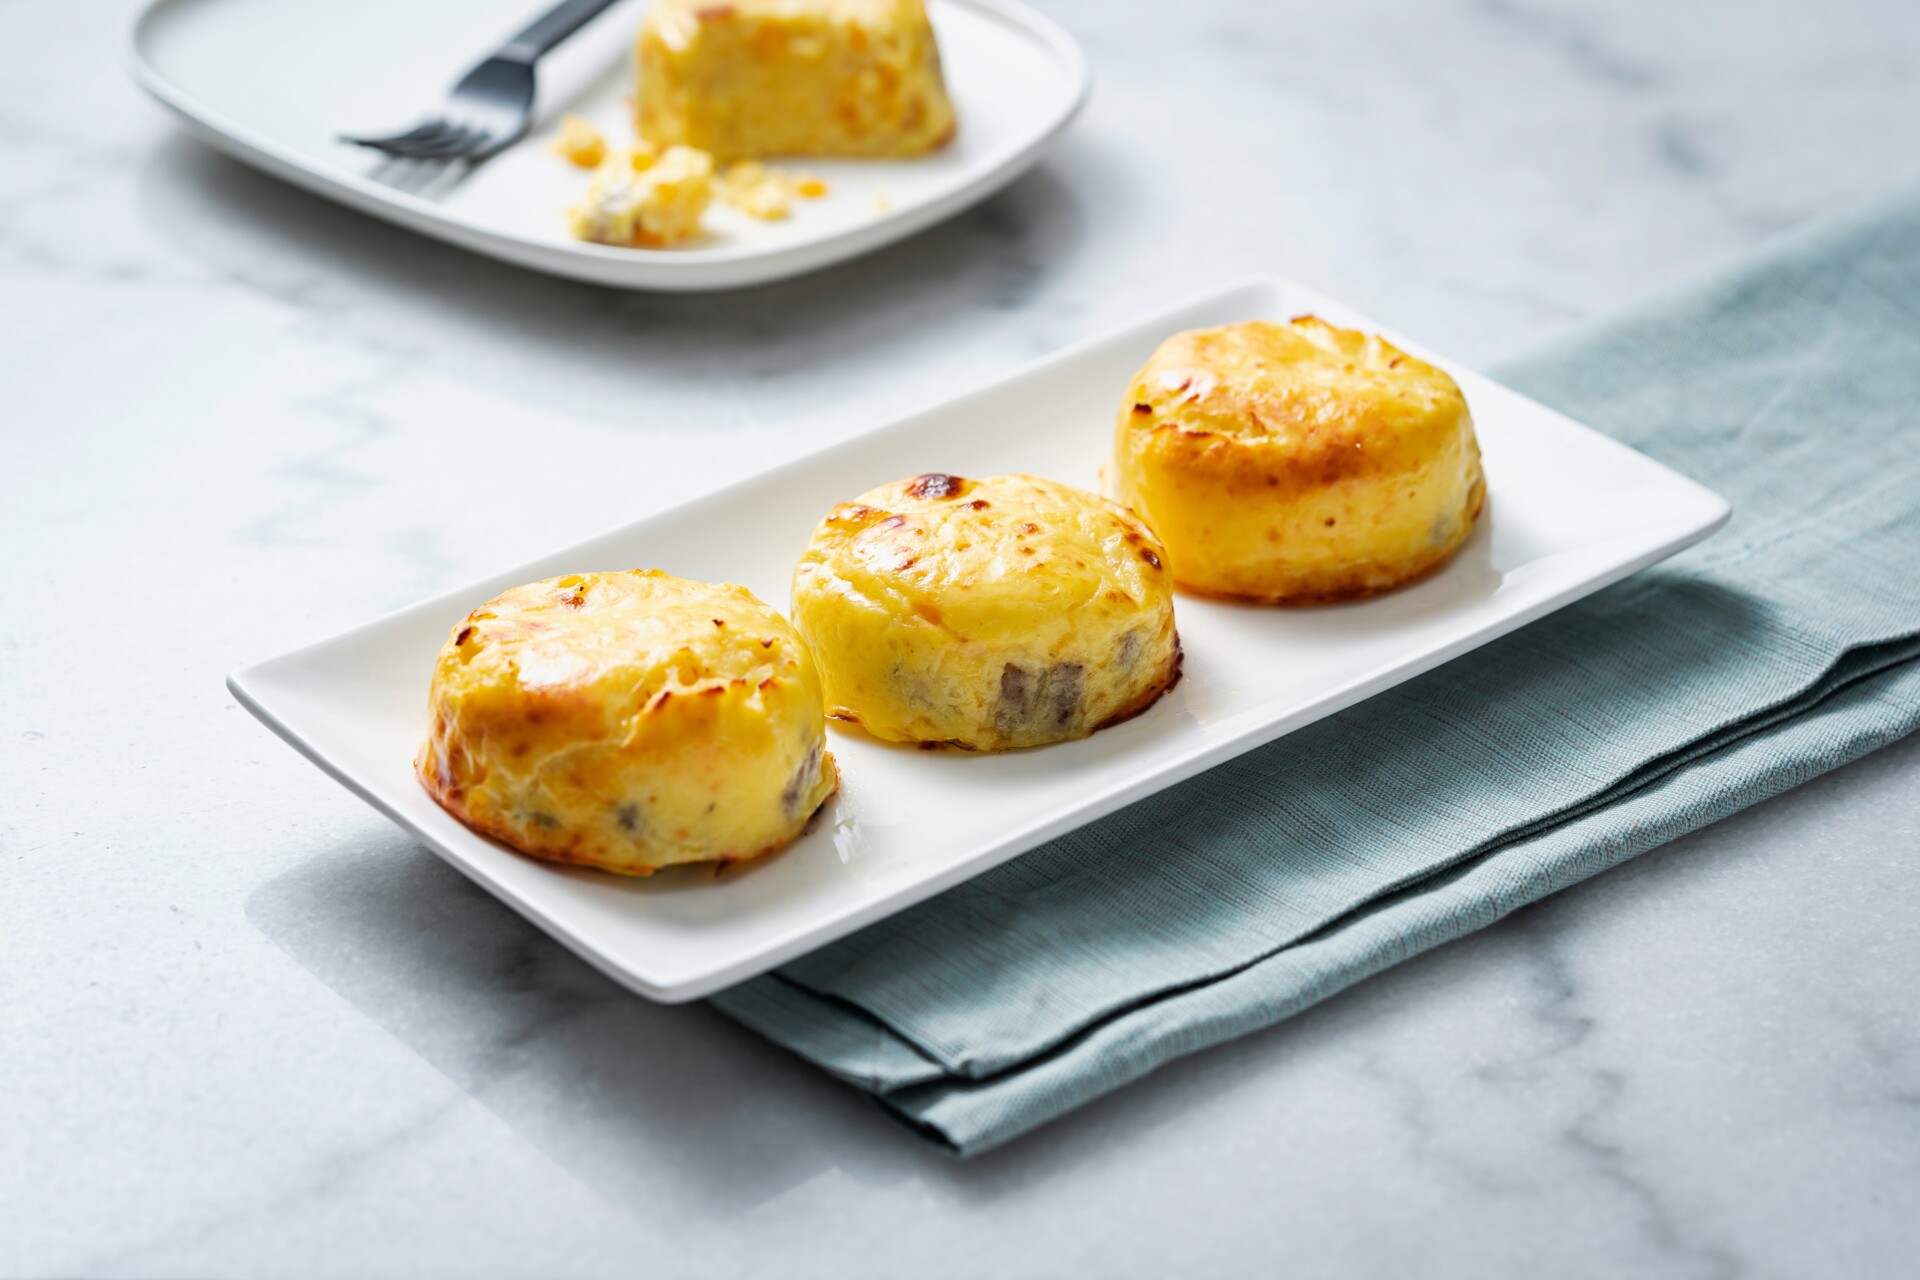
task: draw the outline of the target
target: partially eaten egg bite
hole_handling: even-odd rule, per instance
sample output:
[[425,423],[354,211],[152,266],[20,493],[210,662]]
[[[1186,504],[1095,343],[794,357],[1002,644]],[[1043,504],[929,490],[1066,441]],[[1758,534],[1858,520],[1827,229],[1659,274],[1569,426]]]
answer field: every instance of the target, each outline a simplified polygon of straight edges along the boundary
[[429,732],[416,760],[416,772],[433,799],[467,826],[537,858],[639,876],[678,863],[738,861],[772,851],[794,839],[838,786],[835,765],[825,748],[822,683],[808,650],[786,620],[742,587],[675,578],[656,570],[571,575],[512,588],[471,613],[453,632],[438,658],[431,685]]
[[1181,667],[1170,580],[1159,538],[1133,513],[1094,494],[1048,480],[1020,474],[973,479],[932,472],[875,489],[833,509],[818,526],[795,571],[793,620],[820,665],[829,716],[855,722],[880,740],[986,751],[1026,747],[1078,738],[1143,711],[1176,682]]
[[935,33],[921,0],[655,0],[644,17],[636,43],[635,146],[615,151],[589,120],[567,113],[549,146],[558,156],[595,174],[581,200],[568,210],[568,233],[580,240],[627,248],[668,248],[696,242],[713,199],[760,221],[780,221],[791,215],[794,200],[825,197],[828,183],[814,175],[786,172],[761,163],[768,156],[915,157],[940,149],[954,137],[957,119],[945,85]]
[[722,161],[784,155],[900,157],[924,154],[945,145],[955,132],[955,114],[945,86],[935,33],[921,0],[656,0],[645,16],[636,47],[638,133],[656,144],[700,147]]
[[1166,340],[1134,378],[1117,412],[1113,476],[1117,497],[1142,515],[1165,541],[1172,573],[1181,586],[1201,593],[1264,603],[1305,604],[1356,598],[1391,589],[1443,564],[1469,536],[1484,501],[1485,486],[1471,413],[1457,384],[1445,372],[1374,336],[1303,315],[1286,324],[1255,321],[1180,333]]

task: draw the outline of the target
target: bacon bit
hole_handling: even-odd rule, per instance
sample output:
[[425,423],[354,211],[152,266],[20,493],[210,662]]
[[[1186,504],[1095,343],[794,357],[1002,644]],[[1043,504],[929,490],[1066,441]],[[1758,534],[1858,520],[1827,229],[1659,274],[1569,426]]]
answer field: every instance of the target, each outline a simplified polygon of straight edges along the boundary
[[1142,560],[1156,570],[1161,569],[1162,565],[1160,558],[1150,548],[1142,547],[1138,553]]
[[1031,522],[1022,522],[1018,527],[1019,532],[1030,535],[1036,534],[1040,531],[1038,526]]
[[563,593],[559,598],[561,603],[570,608],[580,608],[584,602],[584,596],[577,592],[569,591]]
[[456,646],[466,643],[471,636],[474,629],[470,624],[462,628],[456,636],[454,642]]
[[1136,402],[1132,408],[1132,412],[1137,415],[1148,415],[1153,412],[1151,404]]
[[722,628],[726,625],[724,621],[719,619],[712,619],[712,624],[718,628]]
[[761,644],[763,648],[770,648],[775,642],[776,638],[772,637],[761,640]]
[[766,690],[777,683],[777,677],[770,675],[758,683],[757,688],[762,691]]
[[917,564],[918,556],[908,555],[897,561],[893,564],[892,569],[897,572],[904,572],[911,569]]
[[987,500],[981,499],[976,499],[968,504],[969,508],[976,511],[988,509],[991,505]]
[[1405,358],[1404,356],[1396,356],[1388,362],[1388,369],[1396,369],[1402,363]]
[[915,478],[907,485],[907,492],[913,497],[938,499],[952,496],[959,493],[965,481],[961,478],[941,473],[926,473]]

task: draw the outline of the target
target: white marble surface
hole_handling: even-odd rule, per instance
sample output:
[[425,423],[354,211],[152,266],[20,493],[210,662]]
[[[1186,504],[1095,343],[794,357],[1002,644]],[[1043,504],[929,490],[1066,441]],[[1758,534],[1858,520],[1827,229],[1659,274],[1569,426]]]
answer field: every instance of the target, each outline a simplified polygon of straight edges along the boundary
[[299,760],[226,698],[226,670],[825,441],[1201,286],[1258,268],[1291,273],[1461,357],[1489,364],[1562,327],[1730,258],[1778,231],[1917,175],[1920,10],[1908,0],[1270,0],[1048,4],[1088,46],[1101,86],[1058,158],[981,211],[851,268],[753,293],[688,299],[616,295],[515,273],[317,202],[177,137],[115,69],[116,3],[0,6],[0,611],[0,1273],[8,1276],[1141,1275],[1912,1276],[1920,1250],[1920,740],[1888,750],[1363,986],[1276,1030],[1190,1060],[968,1165],[919,1146],[846,1090],[700,1007],[656,1008],[618,993]]

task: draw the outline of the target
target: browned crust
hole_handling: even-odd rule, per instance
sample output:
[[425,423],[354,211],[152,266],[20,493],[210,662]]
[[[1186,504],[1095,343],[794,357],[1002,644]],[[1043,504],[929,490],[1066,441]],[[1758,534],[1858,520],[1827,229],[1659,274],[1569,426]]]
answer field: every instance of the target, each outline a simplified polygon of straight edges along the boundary
[[[1314,343],[1312,353],[1281,354],[1274,385],[1266,385],[1239,366],[1258,355],[1266,332],[1310,327],[1333,335],[1351,370],[1364,348],[1377,347],[1392,357],[1374,368],[1396,371],[1411,358],[1380,338],[1304,315],[1282,326],[1256,320],[1178,333],[1167,339],[1135,376],[1117,417],[1122,470],[1159,472],[1222,491],[1222,497],[1268,490],[1267,496],[1316,493],[1341,482],[1393,475],[1400,469],[1393,440],[1401,435],[1424,436],[1453,416],[1434,405],[1420,410],[1405,402],[1405,389],[1341,391],[1331,411],[1322,397],[1284,394],[1298,382],[1297,369],[1337,368],[1342,358]],[[1417,370],[1395,373],[1405,383],[1445,388],[1460,418],[1470,421],[1470,411],[1456,384],[1444,371],[1416,359]],[[1189,393],[1197,376],[1207,378],[1201,390]],[[1249,334],[1245,348],[1229,337]]]
[[714,864],[722,869],[757,860],[786,847],[812,826],[820,811],[839,792],[841,775],[831,752],[822,752],[823,767],[831,772],[833,784],[820,803],[792,835],[750,853],[717,855],[653,866],[618,864],[580,852],[574,847],[533,848],[520,842],[518,833],[503,826],[474,819],[461,797],[450,788],[442,788],[427,767],[425,749],[415,760],[415,774],[431,798],[457,820],[477,834],[490,838],[519,854],[550,863],[585,867],[634,878],[645,878],[672,867]]

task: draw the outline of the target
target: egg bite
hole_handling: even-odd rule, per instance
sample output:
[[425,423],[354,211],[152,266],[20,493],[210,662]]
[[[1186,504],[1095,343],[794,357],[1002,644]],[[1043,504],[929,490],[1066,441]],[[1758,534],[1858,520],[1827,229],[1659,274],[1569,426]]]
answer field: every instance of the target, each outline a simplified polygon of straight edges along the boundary
[[637,44],[636,124],[642,137],[657,145],[680,144],[704,149],[722,160],[787,155],[902,157],[923,154],[943,146],[955,133],[955,112],[947,93],[933,27],[920,0],[657,0],[644,18]]
[[1169,567],[1180,586],[1205,594],[1267,603],[1309,604],[1356,598],[1391,589],[1442,564],[1467,538],[1483,505],[1485,487],[1471,414],[1459,388],[1447,373],[1373,336],[1303,315],[1285,324],[1256,321],[1180,333],[1166,340],[1133,379],[1117,415],[1112,488],[1165,539]]
[[537,858],[642,876],[676,863],[749,859],[789,843],[837,787],[835,763],[825,749],[822,689],[816,665],[790,623],[742,587],[679,579],[654,569],[570,575],[515,587],[475,610],[455,629],[438,656],[431,684],[429,733],[415,760],[417,776],[438,803],[467,826]]
[[931,473],[879,487],[833,509],[818,526],[795,571],[793,619],[820,663],[829,716],[856,722],[881,740],[991,751],[1077,739],[1145,710],[1178,679],[1180,661],[1169,576],[1160,540],[1132,513],[1090,492],[1023,474],[974,479]]

